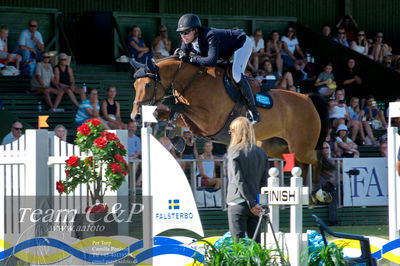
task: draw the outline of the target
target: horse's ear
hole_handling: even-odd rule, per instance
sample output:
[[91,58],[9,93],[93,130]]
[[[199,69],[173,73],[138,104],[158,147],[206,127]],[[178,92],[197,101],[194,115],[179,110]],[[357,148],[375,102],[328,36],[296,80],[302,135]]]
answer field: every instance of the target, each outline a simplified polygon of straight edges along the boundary
[[129,62],[134,69],[137,70],[143,68],[145,68],[146,65],[138,62],[133,58],[131,58]]
[[152,73],[156,73],[157,71],[157,65],[156,67],[154,59],[147,59],[146,63],[148,68],[151,74]]

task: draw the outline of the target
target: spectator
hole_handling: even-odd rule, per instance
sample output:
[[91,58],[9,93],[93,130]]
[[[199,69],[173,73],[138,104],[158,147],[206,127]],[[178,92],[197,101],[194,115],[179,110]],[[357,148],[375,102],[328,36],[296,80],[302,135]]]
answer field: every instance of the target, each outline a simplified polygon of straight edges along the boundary
[[325,25],[323,26],[322,26],[321,30],[321,34],[326,37],[330,39],[331,39],[332,35],[331,37],[331,27],[329,25]]
[[263,64],[263,70],[260,75],[255,78],[262,84],[264,84],[262,88],[271,89],[285,89],[295,91],[295,89],[291,72],[287,72],[282,76],[284,77],[280,77],[278,73],[273,71],[272,65],[270,61],[266,60],[265,60]]
[[171,40],[168,39],[168,36],[167,27],[163,25],[159,27],[159,34],[152,42],[152,48],[154,52],[154,57],[157,58],[162,58],[170,56],[170,53],[172,45]]
[[21,55],[19,55],[12,53],[8,53],[8,39],[9,31],[7,27],[5,26],[1,26],[0,29],[0,59],[5,59],[4,65],[8,65],[11,62],[15,62],[16,68],[19,69],[20,67],[20,63],[22,59]]
[[341,28],[345,30],[346,38],[349,40],[354,40],[355,38],[355,34],[356,34],[358,30],[358,26],[356,22],[353,18],[352,15],[345,15],[338,23],[336,26],[338,29]]
[[332,72],[333,68],[332,64],[330,63],[329,63],[324,67],[324,71],[320,73],[314,84],[318,89],[318,93],[323,96],[328,97],[332,95],[332,93],[334,93],[336,89],[336,85],[335,78]]
[[392,57],[390,56],[384,56],[383,59],[382,64],[387,67],[393,69],[392,64]]
[[348,129],[346,125],[342,124],[337,128],[336,133],[337,135],[335,145],[335,152],[337,157],[351,158],[353,157],[358,158],[360,154],[358,150],[357,151],[358,146],[354,143],[352,139],[347,136],[348,132]]
[[177,158],[177,156],[173,145],[171,141],[166,135],[166,127],[165,127],[162,132],[161,138],[160,136],[158,139],[158,141],[165,147],[167,151],[171,153],[171,155],[175,158]]
[[305,80],[315,80],[316,78],[317,73],[318,75],[316,64],[312,63],[308,63],[302,60],[296,60],[292,69],[291,72],[294,80],[302,81]]
[[125,129],[127,128],[126,124],[123,123],[121,119],[120,110],[120,105],[118,101],[115,101],[116,93],[117,95],[117,90],[115,86],[109,86],[107,89],[107,98],[103,100],[101,107],[102,116],[108,125],[111,129]]
[[86,99],[85,93],[83,89],[75,86],[75,80],[73,72],[72,67],[67,65],[67,55],[64,53],[60,53],[58,56],[58,65],[54,67],[54,82],[56,87],[62,90],[67,93],[74,105],[78,107],[79,104],[74,94],[79,94],[82,101]]
[[283,48],[282,52],[283,64],[286,66],[293,66],[294,62],[297,58],[296,59],[295,52],[297,52],[299,56],[300,55],[301,59],[305,60],[305,57],[296,37],[296,33],[294,28],[292,27],[288,27],[286,31],[285,36],[283,36],[281,40],[283,43]]
[[275,64],[277,70],[280,75],[282,75],[283,65],[283,60],[281,55],[282,43],[280,40],[280,37],[279,32],[275,30],[271,32],[271,38],[272,39],[267,42],[267,50],[266,48],[267,55],[272,64]]
[[43,40],[41,33],[37,30],[39,26],[37,20],[31,19],[28,23],[28,29],[23,30],[20,34],[18,41],[18,47],[16,53],[22,56],[22,62],[27,62],[33,60],[41,60],[42,54],[44,52],[45,48]]
[[[370,145],[376,145],[376,139],[373,134],[373,132],[370,125],[368,121],[366,121],[365,115],[363,110],[360,107],[360,102],[359,98],[355,97],[352,97],[349,104],[348,110],[350,119],[356,119],[360,121],[361,121],[362,126],[360,129],[361,139],[363,142],[363,144]],[[366,132],[367,136],[364,136]]]
[[337,37],[333,38],[333,40],[343,45],[344,46],[349,47],[349,44],[346,37],[346,33],[344,28],[339,28],[337,32]]
[[348,119],[349,121],[349,115],[347,111],[347,107],[345,103],[344,96],[344,91],[342,90],[337,90],[335,93],[335,99],[329,101],[329,119],[330,117],[332,127],[335,128],[342,124],[345,124]]
[[[198,157],[198,155],[195,138],[190,130],[184,130],[183,134],[183,138],[185,141],[185,148],[181,155],[181,158],[184,159],[194,159]],[[188,162],[181,162],[181,165],[184,170],[186,169],[187,163]]]
[[217,190],[221,188],[221,178],[217,178],[215,168],[216,164],[217,163],[213,160],[217,158],[212,155],[213,145],[211,141],[208,141],[204,143],[204,150],[203,154],[199,155],[198,167],[199,169],[199,174],[201,177],[201,186],[204,187],[208,187]]
[[366,116],[366,118],[371,124],[374,129],[382,129],[387,128],[387,124],[383,111],[378,109],[377,103],[372,95],[371,95],[367,98],[366,102],[366,106],[364,108],[364,112]]
[[252,44],[252,52],[250,58],[248,62],[248,66],[254,71],[252,72],[256,72],[259,70],[259,66],[260,62],[261,62],[267,58],[267,54],[265,50],[265,45],[263,37],[263,34],[261,29],[256,29],[254,32],[253,36],[250,37]]
[[[35,93],[44,94],[44,99],[46,103],[50,108],[49,112],[50,111],[54,112],[59,111],[63,111],[63,109],[59,109],[57,108],[61,101],[65,91],[59,89],[53,88],[52,85],[54,78],[53,70],[51,64],[49,63],[50,57],[46,51],[43,55],[43,61],[36,64],[35,72],[31,80],[31,85],[32,89]],[[55,94],[57,96],[53,105],[51,99],[50,94]]]
[[362,90],[361,83],[362,85],[362,80],[360,76],[359,70],[355,60],[351,58],[347,61],[347,64],[343,71],[342,75],[339,76],[340,78],[341,87],[345,90],[347,97],[350,98],[354,96],[365,95]]
[[396,66],[395,71],[399,73],[400,73],[400,58],[399,56],[396,60],[396,61],[395,68]]
[[11,143],[20,138],[23,132],[23,126],[21,122],[17,121],[16,121],[12,123],[11,131],[3,138],[1,145],[5,145]]
[[359,136],[362,143],[365,144],[369,144],[370,146],[371,142],[370,141],[367,143],[362,124],[361,118],[363,114],[359,107],[359,99],[355,97],[352,97],[350,101],[348,108],[347,106],[348,116],[348,121],[347,125],[350,130],[351,128],[351,139],[355,141],[357,137],[358,136]]
[[372,45],[372,59],[378,62],[382,62],[383,61],[383,57],[386,56],[391,55],[392,48],[385,43],[383,41],[383,33],[382,31],[378,31],[375,35],[375,40],[373,44]]
[[380,144],[380,156],[383,157],[388,157],[388,146],[387,141],[382,141]]
[[357,38],[350,43],[351,45],[351,49],[352,49],[357,52],[366,56],[368,56],[369,48],[368,42],[365,35],[365,31],[361,30],[357,33]]
[[54,129],[55,136],[56,136],[60,139],[64,141],[66,141],[67,133],[67,129],[62,125],[61,124],[57,125]]
[[77,125],[81,125],[83,123],[88,119],[92,119],[93,118],[100,120],[103,124],[106,129],[110,129],[106,122],[101,118],[99,113],[100,111],[100,105],[98,99],[98,93],[97,89],[93,88],[89,88],[88,93],[88,99],[85,100],[80,104],[75,118],[75,122]]
[[130,35],[131,35],[128,40],[128,46],[131,57],[135,59],[137,61],[142,63],[146,63],[147,59],[151,59],[153,56],[150,50],[146,45],[144,41],[141,37],[141,30],[139,26],[133,25],[135,26],[132,26]]
[[131,158],[139,158],[141,155],[141,142],[140,138],[136,135],[137,127],[137,122],[135,121],[130,121],[128,124],[128,156]]

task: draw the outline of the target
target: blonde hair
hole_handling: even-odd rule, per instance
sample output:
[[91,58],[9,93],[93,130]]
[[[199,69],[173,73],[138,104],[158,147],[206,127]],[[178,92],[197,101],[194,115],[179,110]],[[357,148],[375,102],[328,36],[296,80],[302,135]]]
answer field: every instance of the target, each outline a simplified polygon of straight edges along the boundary
[[256,140],[253,126],[247,118],[241,116],[232,121],[230,125],[231,135],[231,141],[229,147],[229,148],[236,147],[240,148],[241,149],[248,149],[252,147],[252,146],[256,144]]

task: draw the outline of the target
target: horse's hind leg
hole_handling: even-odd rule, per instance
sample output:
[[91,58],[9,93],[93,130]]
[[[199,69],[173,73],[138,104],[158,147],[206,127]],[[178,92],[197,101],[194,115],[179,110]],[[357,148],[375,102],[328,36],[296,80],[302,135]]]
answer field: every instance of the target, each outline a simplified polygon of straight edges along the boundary
[[275,137],[273,138],[272,138],[260,141],[257,142],[258,146],[262,147],[265,151],[266,152],[268,157],[276,158],[280,159],[284,158],[282,156],[283,153],[287,153],[289,152],[287,142],[281,138]]

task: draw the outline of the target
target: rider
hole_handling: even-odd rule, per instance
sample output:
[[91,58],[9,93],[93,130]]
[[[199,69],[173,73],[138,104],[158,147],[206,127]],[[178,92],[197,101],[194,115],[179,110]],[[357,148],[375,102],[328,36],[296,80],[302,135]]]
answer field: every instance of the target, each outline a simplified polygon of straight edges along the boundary
[[[201,26],[201,22],[198,16],[194,14],[185,14],[178,20],[178,27],[176,31],[180,33],[183,42],[181,48],[184,53],[180,57],[181,60],[187,63],[204,66],[216,66],[218,58],[229,59],[233,54],[233,62],[232,73],[234,81],[237,83],[249,109],[252,119],[253,124],[259,122],[259,114],[255,106],[255,103],[251,88],[247,80],[244,76],[244,72],[248,61],[252,51],[252,43],[249,37],[241,30],[229,30],[210,28]],[[190,52],[197,56],[190,56]]]

